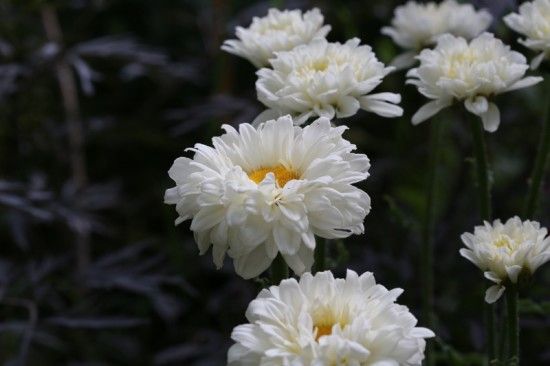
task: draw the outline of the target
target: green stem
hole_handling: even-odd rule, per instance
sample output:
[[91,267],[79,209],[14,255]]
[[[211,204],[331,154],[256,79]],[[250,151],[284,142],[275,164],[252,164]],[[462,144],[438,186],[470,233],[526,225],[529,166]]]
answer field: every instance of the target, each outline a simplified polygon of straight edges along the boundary
[[[487,150],[484,137],[484,131],[482,123],[476,118],[469,118],[473,141],[473,147],[475,159],[476,173],[476,185],[478,192],[478,196],[481,220],[491,220],[492,213],[491,206],[491,189],[489,175],[489,166],[487,154]],[[499,362],[496,348],[495,321],[495,304],[486,305],[486,335],[487,339],[486,344],[489,364],[498,364]]]
[[317,272],[326,270],[327,245],[328,239],[318,238],[317,237],[317,241],[314,255],[315,257],[315,264],[314,264],[316,273]]
[[289,273],[288,266],[285,261],[281,254],[278,254],[274,260],[271,267],[271,281],[273,285],[277,285],[284,279],[289,278]]
[[[424,221],[423,236],[420,259],[420,271],[422,278],[422,311],[424,322],[428,328],[433,329],[434,325],[434,236],[436,216],[436,203],[439,160],[441,153],[441,145],[443,130],[443,120],[436,120],[431,122],[431,133],[428,179],[428,188],[426,200],[426,208]],[[433,348],[433,342],[428,342],[426,350],[426,359],[425,364],[429,366],[434,365]]]
[[480,215],[482,220],[491,220],[491,190],[489,178],[489,167],[487,155],[487,151],[484,136],[483,124],[476,118],[470,118],[471,127],[473,139],[473,146],[475,158],[477,186],[479,199]]
[[532,170],[529,188],[524,211],[524,219],[533,218],[536,211],[543,179],[550,160],[550,75],[548,75],[546,79],[547,93],[547,107],[543,123],[535,164]]
[[505,291],[506,295],[507,313],[508,337],[508,344],[509,348],[507,366],[515,366],[519,365],[519,325],[518,302],[518,291],[517,284],[510,284]]
[[[497,318],[496,313],[496,304],[489,304],[484,301],[485,319],[486,330],[487,338],[487,342],[488,364],[492,366],[500,365],[500,359],[499,354],[497,348],[497,336],[496,323],[495,319]],[[504,347],[501,348],[504,349]]]

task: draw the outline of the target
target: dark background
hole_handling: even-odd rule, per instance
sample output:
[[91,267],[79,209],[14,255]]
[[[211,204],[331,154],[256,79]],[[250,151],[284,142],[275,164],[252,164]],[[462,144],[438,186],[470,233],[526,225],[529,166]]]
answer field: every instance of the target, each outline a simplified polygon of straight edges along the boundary
[[[196,142],[209,143],[212,136],[219,135],[221,123],[249,122],[262,110],[254,95],[255,69],[247,61],[219,51],[223,40],[232,37],[236,25],[248,26],[253,15],[264,15],[270,5],[320,9],[333,29],[327,38],[336,42],[357,36],[372,47],[386,64],[401,51],[378,31],[391,20],[393,8],[403,1],[376,0],[336,1],[62,0],[58,1],[0,0],[0,363],[8,365],[224,365],[232,327],[244,321],[245,308],[264,283],[236,277],[229,260],[221,271],[214,268],[210,253],[200,258],[187,222],[174,228],[175,209],[163,204],[164,190],[173,185],[166,173],[173,160]],[[390,120],[362,112],[342,122],[352,127],[345,136],[372,159],[371,177],[362,186],[373,198],[373,209],[366,219],[366,234],[346,239],[344,248],[331,247],[334,271],[341,275],[347,266],[359,272],[372,271],[382,285],[406,289],[399,301],[420,316],[419,248],[427,182],[429,123],[413,128],[409,118],[425,101],[412,86],[404,86],[403,72],[388,76],[378,90],[402,92],[405,116]],[[480,223],[473,181],[471,141],[466,121],[459,109],[450,109],[437,120],[446,125],[438,206],[436,273],[437,349],[441,365],[472,365],[481,363],[484,280],[480,271],[458,255],[461,233]],[[503,123],[497,133],[487,135],[493,172],[495,216],[505,219],[521,212],[547,98],[542,84],[498,97]],[[540,268],[528,293],[532,301],[522,303],[522,364],[541,365],[550,363],[548,306],[550,273],[548,266]],[[486,1],[497,18],[492,31],[530,58],[535,55],[516,43],[517,36],[505,28],[499,17],[515,8],[515,1]],[[538,218],[544,226],[550,226],[550,181],[545,179]]]

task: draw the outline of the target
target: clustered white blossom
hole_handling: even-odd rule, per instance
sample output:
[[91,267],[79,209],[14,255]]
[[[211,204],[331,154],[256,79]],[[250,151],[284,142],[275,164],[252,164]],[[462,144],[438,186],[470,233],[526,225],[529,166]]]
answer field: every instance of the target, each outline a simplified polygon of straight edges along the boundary
[[532,50],[540,52],[538,56],[533,59],[530,66],[535,70],[540,65],[544,58],[548,57],[550,53],[550,0],[534,0],[536,1],[522,3],[519,8],[519,13],[513,13],[504,17],[504,22],[513,30],[526,36],[526,39],[520,39],[519,42]]
[[228,40],[224,42],[222,49],[228,52],[247,59],[258,68],[268,65],[268,60],[273,57],[275,52],[282,51],[288,51],[299,45],[308,43],[317,38],[324,38],[330,30],[330,26],[323,24],[324,19],[319,9],[315,8],[302,14],[301,10],[280,10],[271,8],[266,16],[262,18],[254,17],[252,23],[249,28],[237,27],[236,32],[237,39]]
[[502,224],[500,220],[496,220],[491,224],[485,221],[484,226],[476,226],[473,233],[464,233],[461,238],[467,248],[461,248],[460,254],[484,271],[484,276],[495,284],[487,290],[485,299],[489,304],[497,301],[505,290],[507,282],[517,283],[520,274],[532,275],[540,266],[550,260],[550,239],[547,235],[548,231],[535,221],[521,221],[519,217],[514,217]]
[[524,77],[526,70],[529,68],[523,55],[512,50],[501,41],[489,33],[484,33],[470,42],[460,37],[456,37],[449,34],[439,37],[436,48],[423,50],[418,57],[420,63],[419,67],[409,70],[407,83],[416,85],[420,93],[433,100],[420,108],[412,118],[412,124],[418,124],[428,119],[456,101],[463,102],[466,109],[470,112],[480,117],[486,131],[491,132],[496,131],[500,123],[500,113],[498,107],[490,100],[496,95],[510,91],[531,86],[543,80],[541,77]]
[[377,59],[370,46],[360,44],[360,40],[355,38],[343,43],[330,43],[323,39],[315,40],[308,44],[296,47],[292,51],[276,53],[276,57],[270,60],[272,68],[263,68],[257,72],[258,78],[256,85],[258,99],[270,109],[258,116],[258,121],[288,114],[294,115],[296,124],[302,124],[311,117],[342,118],[354,115],[360,108],[387,117],[402,116],[403,110],[395,104],[400,102],[400,94],[384,93],[370,94],[393,68],[387,67]]
[[315,274],[305,273],[298,282],[294,279],[283,280],[280,285],[264,289],[249,305],[246,316],[249,323],[237,326],[233,331],[232,338],[236,343],[229,349],[228,366],[249,366],[294,365],[298,366],[359,365],[388,365],[420,366],[424,357],[425,339],[434,336],[432,330],[416,327],[417,321],[405,306],[394,303],[403,290],[399,289],[389,290],[375,282],[374,276],[368,272],[359,276],[349,269],[345,279],[335,279],[329,271]]
[[391,64],[399,68],[406,68],[414,64],[414,57],[419,51],[436,43],[438,37],[447,33],[465,38],[469,40],[479,35],[487,29],[492,21],[492,17],[488,11],[484,10],[476,11],[472,4],[460,4],[453,0],[446,0],[438,4],[433,2],[427,3],[418,3],[414,1],[410,1],[405,4],[396,8],[391,22],[392,26],[382,28],[381,32],[391,37],[395,43],[408,51],[397,57]]
[[265,123],[256,128],[249,124],[240,124],[238,130],[224,124],[225,134],[212,140],[213,147],[195,144],[193,158],[180,157],[176,160],[168,173],[177,185],[165,192],[165,203],[174,204],[179,215],[176,224],[192,218],[191,229],[194,233],[201,255],[212,245],[215,265],[221,267],[226,251],[234,261],[235,271],[244,278],[256,277],[267,269],[277,254],[281,253],[288,265],[299,275],[312,267],[316,235],[323,238],[342,238],[364,232],[363,222],[370,209],[370,198],[366,193],[352,185],[367,178],[370,164],[366,155],[353,153],[356,147],[342,137],[346,127],[332,127],[328,119],[322,118],[303,128],[294,126],[292,118],[286,116]]
[[[325,37],[329,30],[318,8],[307,12],[270,9],[266,17],[254,18],[250,28],[237,27],[237,40],[227,40],[221,49],[248,59],[258,68],[256,85],[257,97],[268,109],[259,115],[253,124],[243,123],[237,129],[224,124],[225,134],[212,138],[212,147],[197,143],[191,150],[194,156],[177,158],[168,173],[176,185],[165,192],[165,202],[174,205],[179,216],[176,225],[189,219],[201,255],[211,248],[215,266],[221,267],[226,255],[232,258],[236,272],[246,279],[261,275],[279,254],[301,279],[288,279],[263,291],[250,304],[246,314],[249,323],[237,326],[231,336],[236,343],[229,349],[228,364],[232,366],[326,366],[331,365],[420,366],[424,357],[425,339],[434,336],[432,330],[416,327],[417,321],[407,308],[394,302],[403,290],[389,290],[376,283],[371,272],[361,275],[349,270],[345,279],[335,279],[329,271],[310,275],[316,245],[315,236],[323,238],[342,238],[365,232],[363,222],[370,209],[370,197],[354,185],[369,177],[370,162],[366,155],[354,153],[355,146],[342,137],[346,127],[333,127],[330,120],[352,116],[362,109],[386,117],[402,116],[399,93],[371,93],[394,68],[379,61],[371,48],[355,38],[343,43],[328,42]],[[463,103],[468,111],[480,117],[486,131],[495,132],[500,124],[500,112],[493,99],[497,94],[534,85],[543,79],[539,77],[524,77],[528,67],[525,57],[485,31],[493,20],[489,12],[450,0],[439,3],[419,4],[412,1],[395,9],[392,25],[381,30],[408,51],[394,61],[401,67],[418,58],[420,65],[409,71],[407,83],[412,84],[431,101],[420,108],[412,118],[413,125],[424,121],[456,102]],[[460,254],[478,266],[495,285],[486,290],[486,302],[496,302],[509,283],[517,283],[520,275],[530,275],[550,258],[550,239],[539,223],[514,217],[503,224],[498,220],[475,228],[473,233],[464,233],[461,238],[467,248],[460,249]],[[511,14],[504,19],[509,26],[527,37],[522,43],[542,53],[532,62],[536,67],[550,51],[550,0],[538,0],[521,6],[518,14]],[[415,57],[420,50],[435,43],[435,49],[424,49]],[[318,117],[309,126],[299,126]]]

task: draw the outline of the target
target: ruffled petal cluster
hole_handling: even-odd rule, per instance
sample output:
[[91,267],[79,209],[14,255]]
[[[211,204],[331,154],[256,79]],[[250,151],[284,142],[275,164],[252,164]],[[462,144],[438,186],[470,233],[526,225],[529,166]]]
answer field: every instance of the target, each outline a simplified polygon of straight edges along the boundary
[[447,33],[467,39],[471,39],[479,35],[487,29],[492,21],[492,17],[488,11],[484,10],[476,11],[472,4],[460,4],[453,0],[447,0],[438,4],[433,2],[427,3],[418,3],[414,1],[410,1],[405,4],[396,8],[390,27],[382,27],[382,33],[391,37],[396,44],[409,51],[397,57],[391,64],[401,68],[405,68],[414,64],[414,56],[422,49],[435,43],[438,37]]
[[318,116],[330,119],[349,117],[357,113],[360,108],[387,117],[394,117],[402,115],[402,109],[396,105],[401,99],[399,94],[389,93],[370,94],[393,68],[387,67],[377,59],[370,46],[360,44],[360,39],[354,38],[344,44],[330,43],[323,39],[313,41],[307,45],[299,46],[288,52],[278,52],[276,58],[270,60],[273,69],[264,68],[257,71],[258,78],[256,85],[258,99],[270,109],[262,113],[257,120],[288,114],[293,115],[297,124],[302,124],[312,117]]
[[460,37],[456,37],[448,34],[440,37],[435,48],[423,50],[418,57],[420,64],[418,68],[411,69],[408,73],[407,83],[416,85],[420,93],[433,100],[420,108],[411,120],[413,124],[421,123],[452,104],[456,100],[464,103],[465,108],[470,112],[480,117],[486,131],[491,132],[496,131],[500,123],[500,115],[498,107],[491,100],[495,95],[530,86],[542,81],[542,77],[523,77],[528,68],[525,57],[521,54],[512,50],[501,41],[489,33],[485,33],[470,42]]
[[508,15],[503,19],[507,26],[526,37],[525,39],[520,39],[519,42],[532,50],[540,52],[538,56],[533,59],[531,63],[531,68],[536,69],[541,63],[550,53],[550,0],[535,0],[535,1],[523,3],[519,8],[519,13],[512,13]]
[[367,178],[370,164],[366,155],[353,153],[356,147],[341,136],[347,127],[332,127],[329,120],[321,118],[304,128],[296,127],[291,117],[287,116],[264,123],[257,128],[249,124],[240,124],[238,130],[224,124],[226,134],[212,139],[213,147],[200,144],[195,145],[193,158],[177,158],[168,173],[177,185],[166,191],[164,202],[175,205],[179,216],[176,223],[192,219],[191,227],[202,255],[212,246],[214,262],[220,268],[226,253],[234,260],[236,272],[244,278],[254,277],[265,271],[279,252],[296,274],[300,274],[312,268],[315,235],[325,238],[342,238],[365,232],[363,222],[370,209],[370,198],[366,193],[353,185]]
[[464,233],[461,238],[466,247],[460,250],[460,254],[484,271],[484,276],[496,284],[487,290],[485,299],[489,304],[494,302],[504,293],[506,282],[517,283],[519,275],[524,273],[530,275],[550,259],[550,239],[547,235],[547,228],[541,228],[540,223],[533,221],[522,221],[516,216],[503,223],[499,220],[495,220],[492,224],[485,222],[484,226],[476,226],[473,233]]
[[238,39],[226,40],[222,46],[222,49],[228,52],[247,59],[258,68],[268,65],[268,60],[273,57],[275,52],[292,50],[296,46],[308,43],[317,38],[324,38],[330,30],[330,26],[323,24],[324,18],[319,9],[315,8],[302,14],[301,10],[280,10],[271,8],[266,16],[262,18],[254,17],[252,23],[249,28],[237,27],[236,31],[236,35]]
[[230,349],[228,355],[228,365],[233,366],[245,365],[249,366],[288,365],[313,366],[336,365],[395,365],[420,366],[424,357],[425,338],[435,336],[429,329],[416,327],[417,321],[405,306],[394,303],[403,290],[399,289],[389,290],[376,283],[372,273],[365,273],[360,276],[349,269],[345,279],[335,279],[329,271],[315,274],[305,273],[298,282],[294,279],[283,280],[280,285],[263,290],[250,304],[246,313],[249,323],[237,326],[233,331],[232,338],[236,343]]

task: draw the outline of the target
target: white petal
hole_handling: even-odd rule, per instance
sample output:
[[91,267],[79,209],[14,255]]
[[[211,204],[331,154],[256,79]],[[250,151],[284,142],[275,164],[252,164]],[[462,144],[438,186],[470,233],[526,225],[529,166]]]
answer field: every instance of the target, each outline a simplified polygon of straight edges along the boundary
[[500,298],[505,289],[505,287],[500,285],[494,285],[487,289],[485,296],[485,301],[490,304],[494,303],[495,302]]
[[487,100],[484,96],[478,96],[474,98],[470,98],[466,99],[464,103],[467,110],[472,113],[479,116],[486,112],[487,112],[488,108],[489,108],[489,104]]
[[546,53],[544,52],[542,52],[534,58],[533,59],[531,62],[530,66],[532,70],[534,70],[538,69],[538,68],[545,58],[546,57]]
[[417,125],[425,121],[433,116],[443,109],[451,105],[453,101],[449,100],[435,100],[430,102],[429,102],[424,105],[413,115],[412,120],[412,125]]
[[406,69],[414,65],[416,61],[415,56],[416,56],[416,52],[411,51],[409,52],[405,52],[401,54],[396,57],[391,61],[390,65],[395,67],[396,71]]
[[513,283],[517,283],[517,280],[520,273],[522,269],[522,267],[518,265],[513,265],[511,266],[506,266],[505,269],[508,275],[508,276],[512,282]]
[[496,273],[490,271],[486,271],[485,273],[484,271],[484,277],[497,284],[500,284],[502,281],[502,279],[495,274]]
[[252,125],[256,127],[260,125],[260,124],[270,120],[274,120],[281,116],[282,114],[272,109],[268,109],[262,112],[253,120]]
[[539,83],[539,82],[544,81],[542,77],[529,76],[522,79],[521,79],[504,90],[504,92],[512,91],[515,90],[532,86]]
[[401,99],[399,94],[389,93],[379,93],[381,94],[376,94],[364,96],[359,98],[359,101],[362,109],[375,113],[383,117],[387,117],[389,118],[403,116],[403,109],[394,103],[399,103],[400,99]]
[[500,123],[500,113],[498,107],[493,103],[489,103],[488,110],[480,115],[484,128],[488,132],[494,132],[497,130]]
[[250,279],[254,277],[258,276],[267,269],[272,261],[272,259],[267,256],[266,251],[263,245],[260,245],[250,253],[241,257],[234,259],[234,264],[235,270],[239,275],[245,279]]

